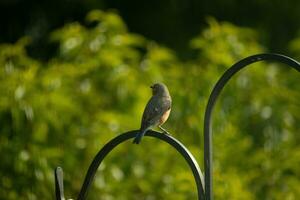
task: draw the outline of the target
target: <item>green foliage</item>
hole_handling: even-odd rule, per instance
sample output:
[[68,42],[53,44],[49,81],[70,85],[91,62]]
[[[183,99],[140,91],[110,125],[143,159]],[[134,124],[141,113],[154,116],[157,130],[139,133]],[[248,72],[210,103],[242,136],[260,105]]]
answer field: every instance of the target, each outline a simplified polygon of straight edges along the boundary
[[[265,51],[263,47],[258,44],[256,31],[250,29],[237,27],[228,23],[220,23],[213,19],[208,20],[209,25],[201,34],[191,41],[191,46],[198,53],[195,60],[181,61],[174,52],[154,42],[135,34],[129,33],[121,18],[116,13],[97,11],[91,11],[86,18],[89,27],[75,22],[64,26],[51,34],[51,40],[59,43],[58,53],[52,59],[45,63],[33,59],[28,56],[25,49],[28,39],[24,38],[13,44],[1,44],[0,49],[0,151],[1,155],[0,176],[0,199],[54,199],[54,182],[53,171],[56,166],[61,166],[65,173],[65,193],[68,198],[76,198],[88,167],[97,151],[110,139],[123,132],[139,128],[140,120],[144,106],[151,94],[149,87],[153,82],[161,81],[167,83],[173,98],[173,108],[171,116],[165,127],[189,148],[197,159],[203,171],[203,143],[202,126],[204,110],[212,87],[225,70],[238,60],[250,55]],[[299,146],[300,114],[299,74],[294,71],[275,63],[260,63],[238,73],[224,90],[214,112],[214,192],[216,199],[297,199],[300,195],[300,150]],[[146,137],[140,146],[132,145],[130,140],[112,152],[100,167],[89,195],[89,199],[196,199],[196,187],[192,175],[183,159],[167,145]],[[291,46],[299,57],[299,39],[295,39]]]

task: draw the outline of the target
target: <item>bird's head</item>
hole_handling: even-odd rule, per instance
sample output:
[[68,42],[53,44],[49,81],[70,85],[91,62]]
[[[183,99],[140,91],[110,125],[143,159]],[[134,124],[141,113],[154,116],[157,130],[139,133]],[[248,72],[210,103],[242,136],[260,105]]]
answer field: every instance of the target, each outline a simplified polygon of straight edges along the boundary
[[162,83],[157,83],[153,84],[152,86],[150,86],[152,90],[152,94],[155,95],[168,96],[169,94],[168,88]]

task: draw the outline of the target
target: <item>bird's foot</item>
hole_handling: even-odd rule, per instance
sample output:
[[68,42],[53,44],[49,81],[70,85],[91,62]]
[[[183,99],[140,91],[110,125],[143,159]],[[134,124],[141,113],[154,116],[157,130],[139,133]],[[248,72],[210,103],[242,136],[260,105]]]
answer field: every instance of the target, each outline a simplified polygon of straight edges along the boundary
[[167,135],[172,135],[170,133],[160,126],[158,126],[163,132],[163,133]]

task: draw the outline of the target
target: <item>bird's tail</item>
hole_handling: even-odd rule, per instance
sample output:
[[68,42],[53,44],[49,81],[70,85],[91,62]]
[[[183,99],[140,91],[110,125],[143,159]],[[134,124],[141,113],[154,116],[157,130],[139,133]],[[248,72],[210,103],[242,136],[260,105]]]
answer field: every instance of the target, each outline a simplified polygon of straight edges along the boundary
[[147,131],[147,129],[143,130],[140,130],[139,134],[138,132],[134,140],[133,141],[134,144],[139,144],[140,143],[142,138],[145,134]]

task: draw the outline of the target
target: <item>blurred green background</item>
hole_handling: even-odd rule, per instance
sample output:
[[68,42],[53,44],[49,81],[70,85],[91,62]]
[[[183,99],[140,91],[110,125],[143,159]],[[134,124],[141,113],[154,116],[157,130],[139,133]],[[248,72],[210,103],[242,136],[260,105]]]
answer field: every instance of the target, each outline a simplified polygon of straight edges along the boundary
[[[275,51],[300,60],[300,2],[295,0],[281,1],[257,1],[241,2],[236,0],[200,1],[123,1],[93,0],[81,1],[59,0],[50,1],[0,0],[0,156],[0,199],[10,200],[17,199],[55,199],[53,169],[60,165],[65,171],[65,194],[67,198],[76,198],[90,163],[100,148],[112,138],[126,131],[138,129],[144,107],[151,94],[149,86],[155,82],[163,82],[168,86],[173,99],[173,109],[170,117],[164,127],[189,148],[203,169],[203,124],[204,110],[211,90],[218,79],[232,64],[245,57],[257,53]],[[286,66],[275,63],[262,62],[244,70],[234,77],[225,88],[216,106],[213,117],[214,147],[214,199],[240,199],[297,200],[300,195],[300,74]],[[117,200],[167,200],[196,199],[196,186],[188,166],[178,153],[166,144],[146,137],[139,146],[132,145],[130,141],[121,145],[111,153],[100,167],[87,199]]]

